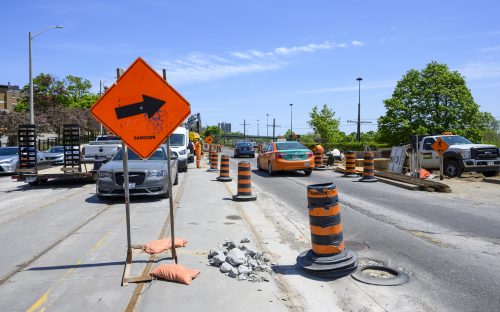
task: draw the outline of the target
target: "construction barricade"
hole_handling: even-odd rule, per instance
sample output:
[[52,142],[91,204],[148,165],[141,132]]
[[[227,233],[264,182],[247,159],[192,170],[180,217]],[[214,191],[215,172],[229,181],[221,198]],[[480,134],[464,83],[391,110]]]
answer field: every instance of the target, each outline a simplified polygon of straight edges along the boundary
[[349,178],[360,177],[356,174],[355,169],[355,153],[350,151],[345,152],[346,164],[345,172],[343,176],[344,177],[351,177]]
[[320,145],[316,145],[313,149],[314,157],[314,161],[315,167],[314,165],[314,170],[325,170],[327,169],[325,165],[323,165],[323,158],[324,150],[322,146]]
[[238,201],[249,201],[256,200],[256,195],[253,195],[251,189],[251,176],[250,163],[246,161],[242,161],[238,163],[238,178],[237,191],[237,195],[233,195],[233,200]]
[[232,181],[232,179],[229,175],[229,161],[230,157],[227,155],[223,155],[221,156],[220,169],[220,176],[216,178],[219,181],[224,182],[228,182]]
[[313,274],[328,277],[339,277],[347,275],[353,272],[357,267],[357,257],[356,253],[346,248],[343,241],[342,225],[340,214],[340,206],[336,186],[332,183],[326,183],[324,184],[316,184],[307,186],[308,206],[310,225],[312,249],[302,252],[297,258],[297,263],[305,270]]
[[377,182],[377,178],[375,178],[374,173],[374,153],[372,152],[366,151],[364,154],[364,161],[363,166],[364,164],[363,170],[363,174],[361,179],[358,180],[361,182]]

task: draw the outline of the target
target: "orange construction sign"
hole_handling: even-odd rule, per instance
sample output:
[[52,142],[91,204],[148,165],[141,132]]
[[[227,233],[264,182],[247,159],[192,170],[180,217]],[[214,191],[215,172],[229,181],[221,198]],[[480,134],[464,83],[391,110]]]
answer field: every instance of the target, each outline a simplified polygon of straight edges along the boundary
[[444,152],[448,149],[449,145],[441,138],[438,138],[432,145],[433,150],[437,152],[440,155],[438,156],[442,156]]
[[213,141],[213,137],[209,135],[210,136],[208,136],[204,139],[205,143],[210,144],[212,144],[214,140]]
[[190,104],[152,68],[141,58],[137,58],[112,87],[107,90],[104,94],[91,108],[92,115],[107,128],[122,139],[129,148],[142,158],[148,158],[172,133],[190,114]]

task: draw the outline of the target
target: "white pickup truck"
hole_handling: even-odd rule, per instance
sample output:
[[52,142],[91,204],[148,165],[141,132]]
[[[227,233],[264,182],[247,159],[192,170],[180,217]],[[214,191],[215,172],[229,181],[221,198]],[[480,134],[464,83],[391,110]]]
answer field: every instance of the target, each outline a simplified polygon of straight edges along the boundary
[[436,135],[423,137],[419,146],[419,155],[421,167],[427,169],[440,169],[439,155],[432,149],[432,144],[439,138],[443,139],[449,146],[447,150],[443,155],[443,173],[448,177],[455,177],[459,176],[464,172],[481,172],[484,176],[489,177],[497,175],[500,170],[500,155],[499,148],[493,145],[481,144],[474,144],[462,136],[454,135]]
[[96,138],[96,141],[92,141],[82,147],[83,162],[93,162],[97,160],[108,160],[112,158],[121,148],[121,140],[115,136],[105,135],[101,135]]

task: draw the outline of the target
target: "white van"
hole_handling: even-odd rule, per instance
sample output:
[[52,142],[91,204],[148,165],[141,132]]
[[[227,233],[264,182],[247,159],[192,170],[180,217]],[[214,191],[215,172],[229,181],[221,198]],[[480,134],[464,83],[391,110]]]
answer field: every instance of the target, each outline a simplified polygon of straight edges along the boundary
[[176,152],[178,156],[178,172],[187,172],[188,158],[189,151],[188,149],[189,137],[189,133],[187,129],[183,127],[178,127],[169,138],[170,140],[170,144],[171,150]]

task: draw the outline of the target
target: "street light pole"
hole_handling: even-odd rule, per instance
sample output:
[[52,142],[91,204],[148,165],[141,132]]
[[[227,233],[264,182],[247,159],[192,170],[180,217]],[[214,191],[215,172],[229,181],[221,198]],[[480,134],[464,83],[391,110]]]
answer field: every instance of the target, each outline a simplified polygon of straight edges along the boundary
[[32,41],[35,37],[48,30],[53,28],[57,28],[59,29],[64,27],[62,26],[57,25],[55,26],[51,26],[33,35],[30,31],[29,34],[29,94],[30,116],[30,123],[33,124],[35,123],[34,118],[34,109],[33,92],[33,88],[32,67]]
[[292,123],[293,125],[292,119],[293,121],[293,114],[292,112],[293,108],[293,104],[289,104],[291,109],[290,114],[291,114],[290,121],[290,138],[294,137],[293,136]]
[[357,133],[356,138],[359,143],[360,141],[360,84],[363,79],[364,78],[359,77],[356,79],[358,82],[358,108],[357,125]]

